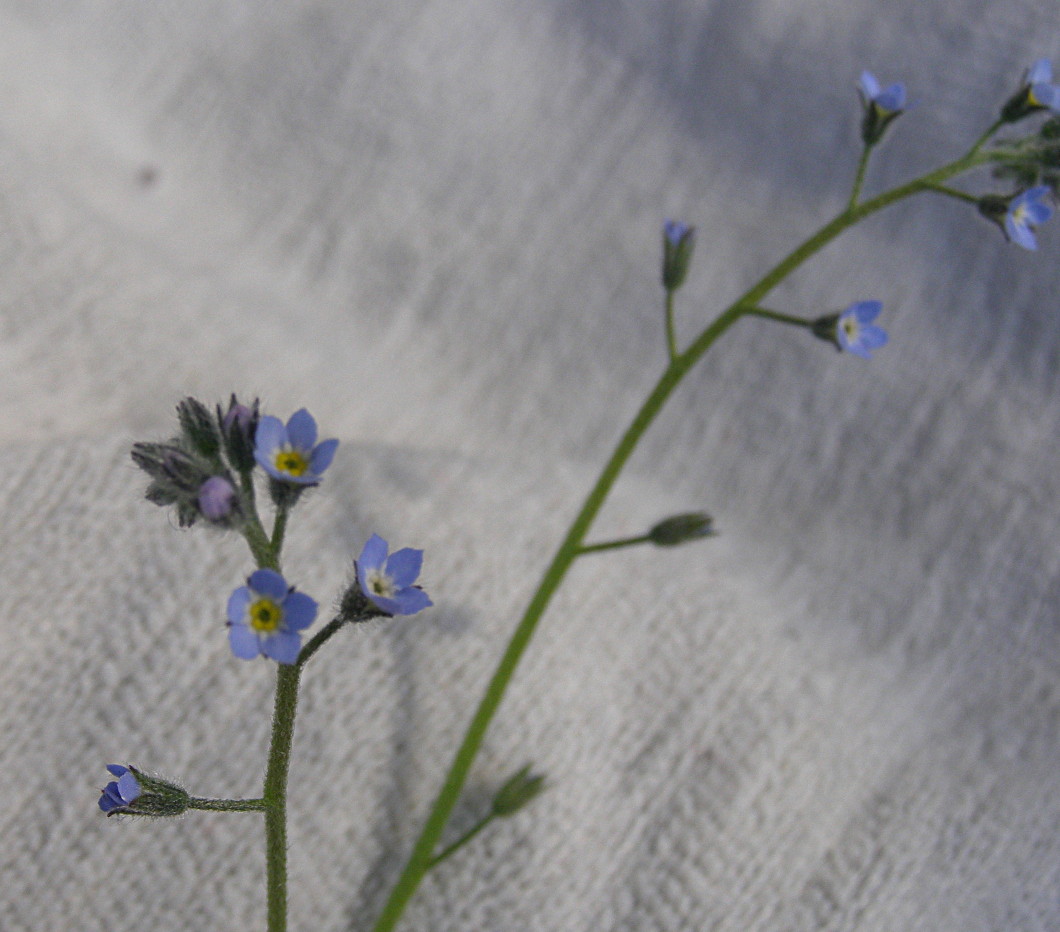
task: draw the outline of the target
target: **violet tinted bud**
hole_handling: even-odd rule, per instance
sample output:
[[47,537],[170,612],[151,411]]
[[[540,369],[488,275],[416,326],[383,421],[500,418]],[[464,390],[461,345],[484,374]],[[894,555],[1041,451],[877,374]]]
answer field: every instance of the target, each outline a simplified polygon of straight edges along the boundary
[[198,497],[198,506],[204,518],[210,522],[219,523],[225,522],[236,514],[238,507],[238,500],[236,490],[230,481],[223,476],[212,476],[203,483],[199,490]]
[[217,409],[217,416],[226,453],[232,466],[240,473],[249,473],[255,467],[255,440],[259,418],[259,402],[256,398],[250,406],[238,402],[237,397],[233,393],[226,412],[222,413],[220,405]]

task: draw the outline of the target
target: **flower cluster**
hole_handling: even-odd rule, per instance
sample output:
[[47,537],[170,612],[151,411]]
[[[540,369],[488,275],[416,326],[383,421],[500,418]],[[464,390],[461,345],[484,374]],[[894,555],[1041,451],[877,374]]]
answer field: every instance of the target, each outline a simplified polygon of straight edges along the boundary
[[189,527],[201,519],[215,527],[238,528],[247,514],[238,491],[235,476],[247,473],[246,452],[252,444],[258,418],[256,400],[251,408],[240,404],[233,394],[227,412],[222,412],[219,405],[214,413],[194,398],[186,398],[177,407],[180,434],[167,441],[138,443],[133,446],[132,459],[152,478],[145,493],[148,500],[160,506],[175,506],[179,525]]
[[[151,478],[146,497],[158,505],[175,505],[181,526],[190,526],[200,520],[212,525],[242,531],[260,565],[229,597],[226,611],[230,650],[239,659],[252,659],[263,655],[282,664],[296,664],[301,648],[301,632],[314,622],[318,607],[316,600],[290,586],[276,569],[287,513],[305,489],[318,485],[336,455],[338,439],[318,440],[317,422],[305,408],[296,411],[285,423],[277,417],[261,414],[258,400],[242,405],[234,394],[225,410],[219,405],[213,413],[197,399],[185,398],[178,406],[179,434],[166,442],[134,444],[132,458]],[[422,550],[403,549],[389,556],[387,542],[373,535],[357,562],[356,595],[345,594],[343,617],[361,619],[377,615],[411,615],[433,604],[421,588],[414,584],[422,565]],[[255,507],[253,472],[259,467],[264,473],[278,514],[271,538],[264,532]],[[125,771],[105,798],[112,808],[128,808],[136,779]]]

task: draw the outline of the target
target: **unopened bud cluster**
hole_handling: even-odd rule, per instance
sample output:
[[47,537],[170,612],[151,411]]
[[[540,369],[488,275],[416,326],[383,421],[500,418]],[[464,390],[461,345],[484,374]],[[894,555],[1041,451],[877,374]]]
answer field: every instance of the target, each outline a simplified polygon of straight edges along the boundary
[[258,404],[256,400],[251,407],[239,404],[233,394],[226,412],[219,405],[213,413],[195,398],[185,398],[177,407],[180,434],[167,441],[135,443],[131,454],[134,462],[152,478],[145,493],[147,500],[161,506],[174,506],[180,526],[190,527],[200,520],[215,526],[228,528],[238,526],[244,516],[235,475],[248,473],[254,467],[254,434],[258,420]]

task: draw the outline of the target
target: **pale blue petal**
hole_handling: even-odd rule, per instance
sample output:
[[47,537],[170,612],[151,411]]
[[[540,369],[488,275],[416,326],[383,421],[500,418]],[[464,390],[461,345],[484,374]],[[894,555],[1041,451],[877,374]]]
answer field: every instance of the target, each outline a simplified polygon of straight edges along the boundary
[[287,664],[293,664],[297,659],[301,645],[300,637],[297,633],[281,631],[264,640],[261,646],[264,654],[280,663]]
[[284,628],[290,631],[299,631],[311,625],[316,617],[318,606],[317,602],[306,594],[299,592],[290,592],[283,603],[284,620],[283,622]]
[[270,569],[258,569],[249,577],[248,584],[250,589],[255,593],[266,596],[278,602],[283,600],[287,593],[289,588],[282,575]]
[[234,655],[238,658],[248,660],[256,658],[261,653],[261,646],[257,635],[245,625],[232,624],[229,628],[229,635],[230,647]]
[[366,543],[358,560],[358,567],[361,572],[373,569],[377,570],[381,568],[386,558],[388,549],[388,543],[378,535],[373,534]]
[[880,93],[876,97],[876,103],[881,109],[891,112],[896,112],[903,109],[906,95],[904,85],[900,83],[895,83]]
[[1042,83],[1047,84],[1052,81],[1052,72],[1050,59],[1042,58],[1037,60],[1031,65],[1026,74],[1025,83],[1032,85]]
[[866,100],[871,101],[879,94],[880,90],[879,83],[871,72],[866,70],[861,73],[859,83],[859,87]]
[[877,349],[885,345],[888,340],[888,336],[886,332],[883,328],[876,326],[867,326],[861,331],[860,338],[861,345],[868,349]]
[[422,565],[423,551],[409,548],[404,548],[391,555],[387,561],[385,573],[393,581],[396,588],[403,589],[411,585],[419,575]]
[[869,324],[878,316],[882,309],[882,303],[879,301],[863,301],[853,304],[848,308],[847,313],[853,314],[857,320],[859,324]]
[[[365,593],[371,602],[375,604],[379,609],[388,614],[393,615],[402,614],[399,602],[395,599],[383,597],[375,594],[365,589]],[[362,582],[362,589],[364,587]]]
[[255,434],[255,451],[258,456],[268,457],[270,453],[287,442],[287,431],[282,422],[278,418],[271,416],[262,416],[259,421]]
[[1004,224],[1006,232],[1010,240],[1023,248],[1032,251],[1037,250],[1037,241],[1030,227],[1024,224],[1016,224],[1009,213],[1004,219]]
[[315,420],[306,408],[302,408],[291,416],[287,423],[286,432],[288,440],[294,448],[304,451],[310,451],[316,442],[317,432],[317,426]]
[[240,587],[233,591],[228,601],[227,608],[227,620],[235,624],[244,623],[246,619],[246,614],[252,598],[250,591],[246,586]]
[[339,443],[338,439],[329,439],[322,442],[313,449],[310,459],[309,468],[309,472],[317,476],[324,472],[332,462]]
[[128,768],[122,765],[114,764],[109,764],[105,767],[110,773],[116,777],[120,777],[128,772]]
[[392,610],[392,614],[409,615],[415,614],[433,604],[425,592],[418,588],[410,587],[398,593],[393,601],[397,603],[397,608]]

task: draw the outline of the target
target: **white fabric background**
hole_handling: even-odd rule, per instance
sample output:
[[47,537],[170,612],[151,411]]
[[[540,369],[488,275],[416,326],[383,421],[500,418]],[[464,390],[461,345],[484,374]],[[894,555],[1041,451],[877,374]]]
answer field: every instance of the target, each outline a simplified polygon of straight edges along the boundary
[[[261,782],[274,676],[269,664],[235,661],[224,642],[223,603],[252,565],[239,540],[183,531],[141,498],[145,480],[127,458],[131,441],[166,437],[178,398],[259,394],[283,418],[304,404],[343,446],[326,482],[295,515],[285,565],[288,577],[327,606],[368,534],[427,549],[424,580],[438,607],[423,616],[342,633],[307,670],[296,737],[291,812],[291,928],[365,930],[400,867],[492,666],[566,523],[663,362],[658,265],[660,220],[671,215],[698,224],[698,257],[678,309],[683,339],[843,204],[857,155],[856,79],[862,67],[907,84],[915,101],[871,166],[869,191],[963,152],[1035,57],[1060,54],[1054,2],[758,0],[374,0],[277,3],[5,0],[0,6],[0,516],[0,596],[6,663],[0,687],[0,929],[261,929],[264,912],[260,818],[196,813],[167,822],[104,819],[95,807],[107,761],[130,761],[206,795],[256,795]],[[1056,551],[1059,232],[1045,226],[1038,255],[1021,252],[960,204],[921,197],[874,219],[835,244],[772,296],[770,305],[809,315],[865,298],[883,299],[891,343],[869,364],[767,323],[742,322],[678,392],[620,484],[594,536],[634,533],[674,510],[708,508],[724,535],[675,552],[633,551],[581,561],[552,607],[493,729],[452,829],[468,825],[498,782],[527,759],[548,773],[552,788],[531,810],[492,829],[423,884],[401,928],[412,930],[1039,932],[1060,928],[1060,554]]]

